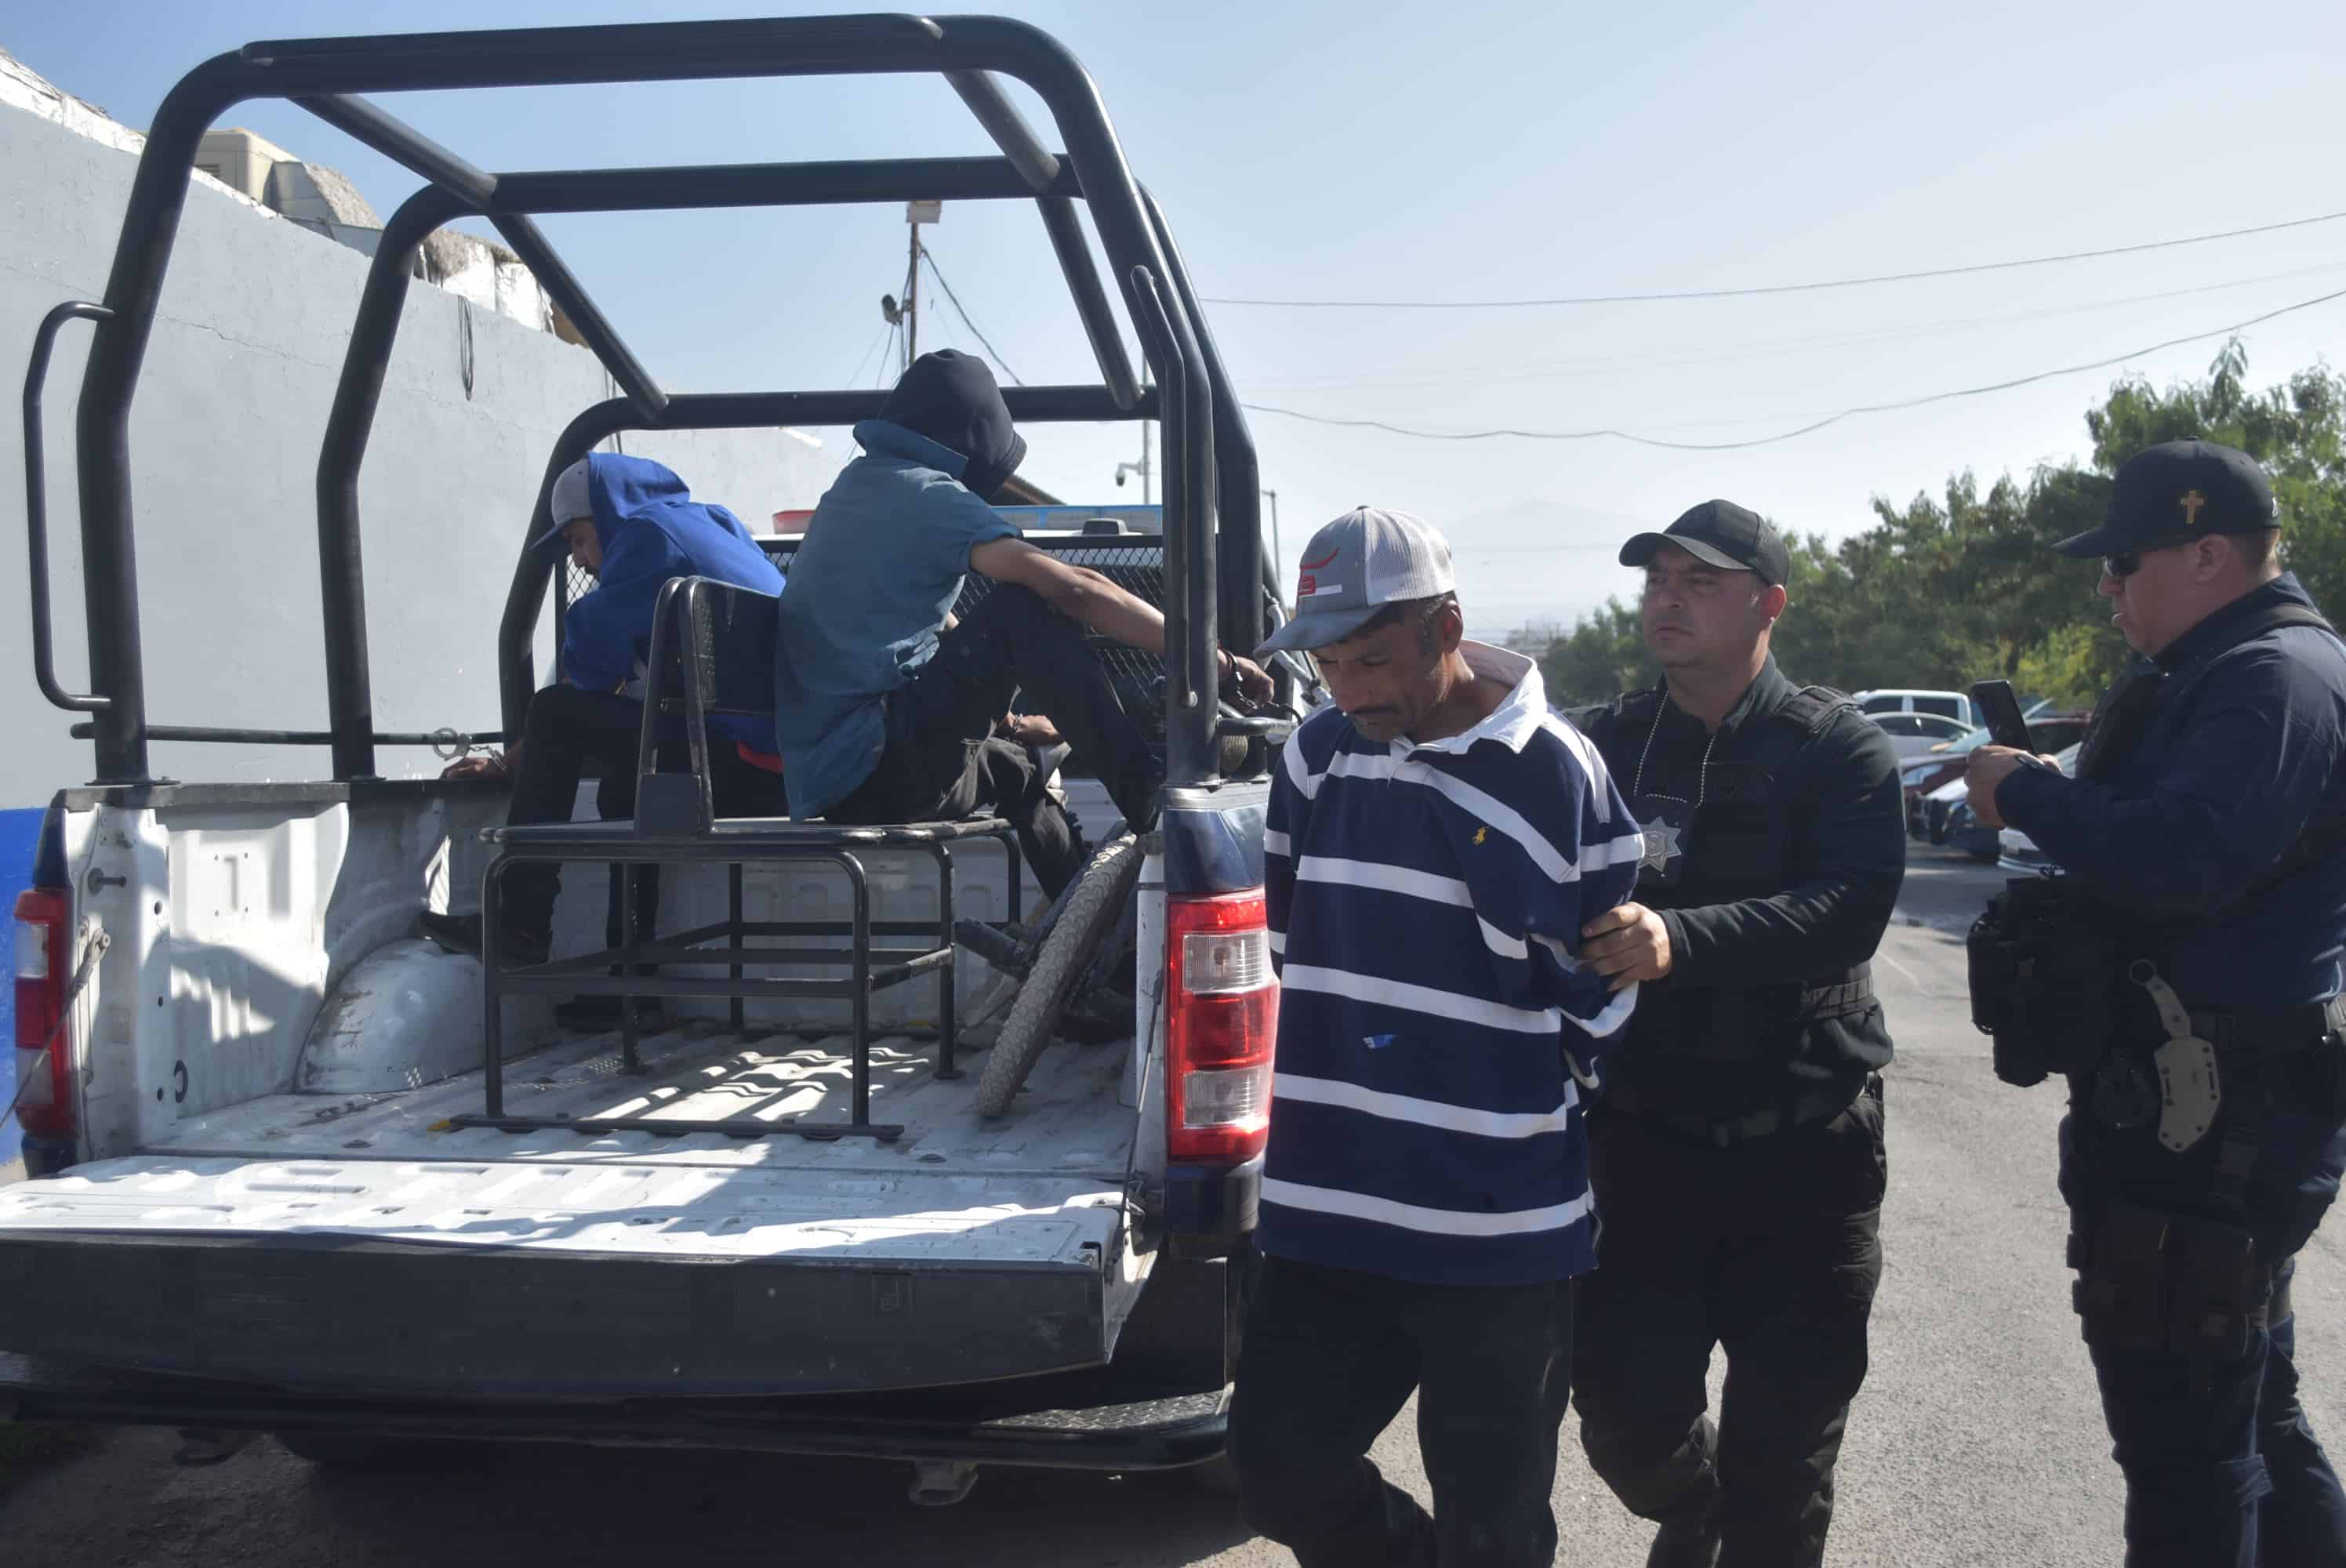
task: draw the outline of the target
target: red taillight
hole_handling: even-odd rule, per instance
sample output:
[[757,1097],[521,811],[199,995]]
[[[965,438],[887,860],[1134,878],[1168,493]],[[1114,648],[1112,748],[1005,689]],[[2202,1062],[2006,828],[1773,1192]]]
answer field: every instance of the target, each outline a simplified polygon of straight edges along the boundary
[[[18,1121],[26,1133],[48,1138],[71,1136],[74,1124],[68,1042],[57,1028],[70,976],[66,959],[67,897],[63,891],[36,889],[20,893],[15,904],[15,1036]],[[57,1036],[46,1062],[39,1054]]]
[[1172,1163],[1239,1164],[1261,1153],[1267,1134],[1279,994],[1271,966],[1264,897],[1253,892],[1168,900],[1168,1152]]

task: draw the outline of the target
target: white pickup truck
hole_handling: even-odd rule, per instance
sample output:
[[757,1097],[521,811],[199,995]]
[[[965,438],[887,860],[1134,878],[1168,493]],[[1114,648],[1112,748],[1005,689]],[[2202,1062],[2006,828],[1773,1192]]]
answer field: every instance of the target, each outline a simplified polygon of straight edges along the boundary
[[[98,783],[59,790],[42,825],[34,885],[16,903],[17,1112],[32,1180],[0,1190],[0,1415],[271,1431],[311,1458],[357,1462],[413,1441],[521,1439],[895,1456],[916,1463],[915,1495],[954,1501],[984,1461],[1117,1469],[1194,1465],[1219,1454],[1266,1117],[1275,989],[1188,982],[1182,956],[1260,940],[1267,728],[1217,715],[1210,674],[1217,639],[1242,647],[1267,626],[1252,447],[1161,215],[1132,180],[1088,77],[1058,44],[1025,25],[989,18],[851,17],[260,43],[197,67],[157,115],[103,303],[59,309],[37,339],[29,425],[53,338],[72,319],[95,322],[77,430],[92,691],[66,692],[50,664],[46,584],[35,578],[36,673],[45,696],[87,718]],[[539,997],[505,998],[500,1075],[512,1126],[484,1117],[485,1019],[479,964],[414,939],[419,911],[474,906],[505,799],[496,783],[383,781],[373,748],[430,740],[373,730],[355,480],[415,246],[452,217],[484,215],[523,252],[622,392],[580,415],[546,459],[547,478],[613,432],[842,423],[877,412],[877,392],[674,395],[658,390],[529,221],[531,212],[937,198],[1036,201],[1101,363],[1100,385],[1013,389],[1018,420],[1161,420],[1168,494],[1161,534],[1036,535],[1051,548],[1103,552],[1159,591],[1169,635],[1161,677],[1168,782],[1138,885],[1134,1029],[1121,1043],[1053,1045],[1006,1116],[979,1114],[975,1074],[943,1074],[939,987],[907,983],[869,997],[868,1105],[896,1136],[832,1136],[860,1072],[842,1000],[686,1003],[624,1072],[619,1040],[560,1032]],[[253,95],[294,99],[429,180],[390,221],[360,306],[320,464],[318,520],[332,725],[324,732],[197,730],[150,723],[144,710],[128,467],[128,412],[198,137],[228,105]],[[496,175],[473,168],[356,94],[561,82],[912,70],[944,72],[1004,151],[1000,158]],[[333,759],[330,779],[270,785],[158,782],[146,765],[149,739],[319,744]],[[750,863],[729,919],[850,927],[848,891],[801,860]],[[506,728],[532,687],[531,636],[555,579],[542,484],[500,636]],[[938,923],[932,856],[862,848],[872,932]],[[979,843],[954,865],[951,917],[1007,919],[1015,856]],[[570,869],[556,951],[593,951],[605,904],[600,869]],[[670,878],[668,919],[689,927],[729,919],[726,875],[700,865]],[[995,72],[1033,87],[1070,151],[1049,153],[1003,94]],[[1148,385],[1127,361],[1109,299],[1124,303],[1149,361]],[[1089,209],[1114,280],[1103,288],[1073,213]],[[939,981],[964,996],[988,978],[966,955]],[[27,523],[39,560],[46,524],[36,463]]]

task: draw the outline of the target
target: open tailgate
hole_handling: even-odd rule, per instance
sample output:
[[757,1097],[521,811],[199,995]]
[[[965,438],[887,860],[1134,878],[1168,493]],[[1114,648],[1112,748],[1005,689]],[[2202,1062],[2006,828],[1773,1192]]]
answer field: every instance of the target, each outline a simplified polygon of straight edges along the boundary
[[61,1177],[0,1188],[0,1349],[97,1365],[293,1387],[572,1397],[821,1393],[932,1387],[1094,1366],[1108,1360],[1146,1265],[1126,1248],[1123,1195],[1088,1177],[860,1173],[811,1182],[806,1170],[711,1169],[605,1157],[579,1161],[432,1162],[136,1156],[77,1167]]

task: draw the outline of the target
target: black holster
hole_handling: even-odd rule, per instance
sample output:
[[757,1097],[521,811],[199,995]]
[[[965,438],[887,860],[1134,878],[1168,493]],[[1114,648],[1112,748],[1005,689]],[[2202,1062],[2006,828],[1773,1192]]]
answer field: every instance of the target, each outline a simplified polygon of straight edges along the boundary
[[2167,1214],[2114,1200],[2096,1214],[2090,1231],[2072,1231],[2068,1261],[2080,1273],[2072,1296],[2086,1341],[2135,1350],[2165,1352],[2211,1362],[2236,1359],[2248,1352],[2253,1334],[2267,1325],[2274,1278],[2250,1232],[2242,1227],[2200,1217]]
[[2033,1086],[2053,1073],[2086,1074],[2098,1065],[2115,1036],[2115,993],[2123,972],[2115,924],[2062,878],[2035,877],[2010,881],[1973,925],[1967,942],[1974,1025],[1993,1037],[1993,1064],[1999,1078],[2019,1086]]

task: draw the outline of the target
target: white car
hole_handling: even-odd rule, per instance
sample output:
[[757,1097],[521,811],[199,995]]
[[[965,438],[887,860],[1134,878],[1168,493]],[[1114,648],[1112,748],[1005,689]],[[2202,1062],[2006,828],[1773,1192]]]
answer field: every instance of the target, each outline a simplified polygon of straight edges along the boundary
[[1902,763],[1930,752],[1935,748],[1964,737],[1974,728],[1967,719],[1950,718],[1925,712],[1883,712],[1867,714],[1868,718],[1889,735]]
[[[2022,872],[2045,871],[2053,864],[2026,835],[2018,829],[2008,826],[2001,830],[1998,840],[1999,864],[2004,870]],[[2055,755],[2064,775],[2074,776],[2079,747],[2074,745]]]
[[1852,699],[1868,718],[1893,714],[1931,714],[1961,720],[1967,727],[1980,722],[1968,694],[1960,691],[1905,688],[1875,688],[1853,694]]

